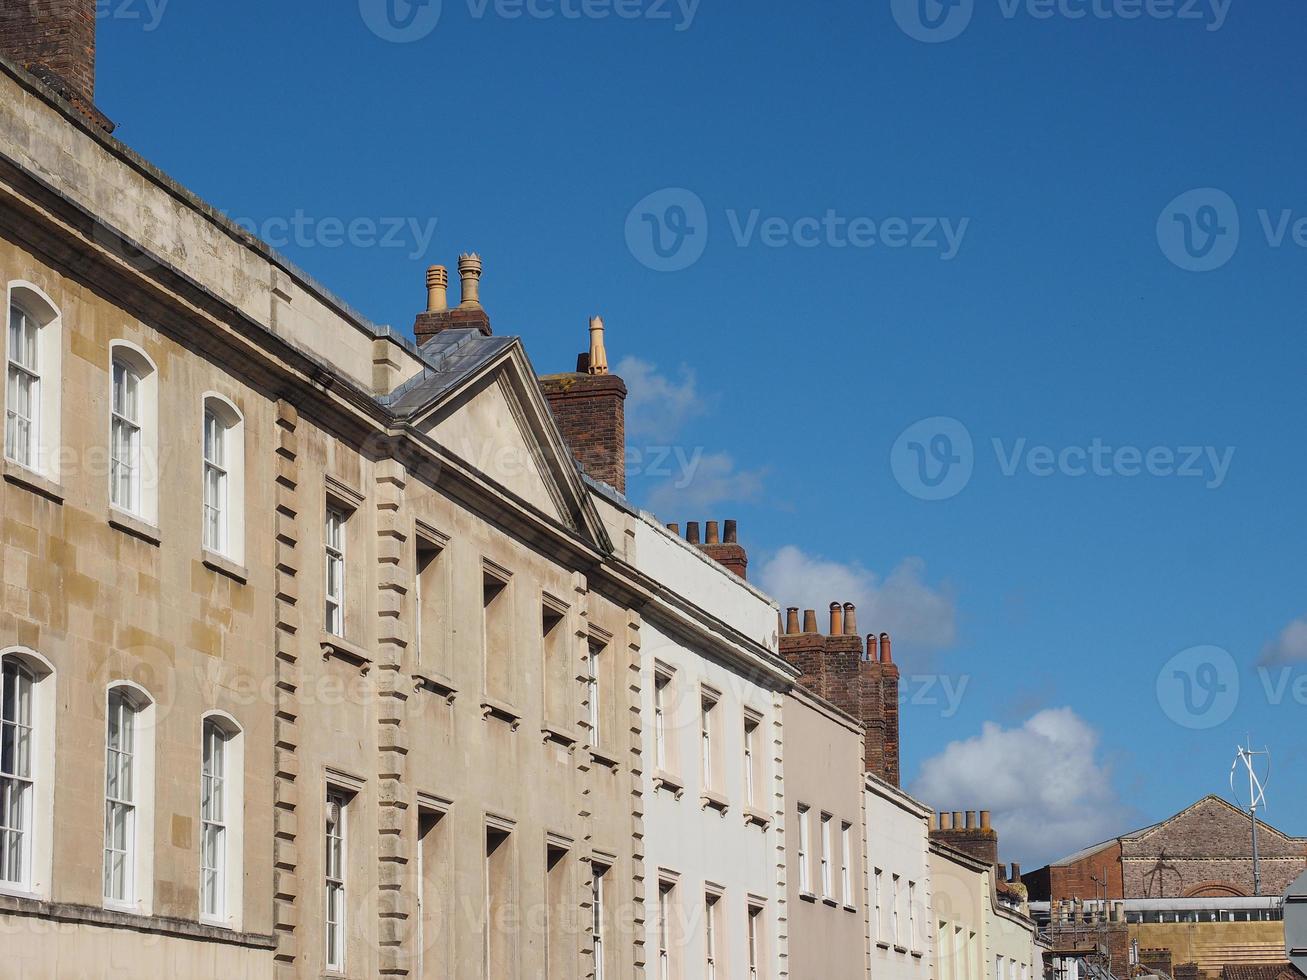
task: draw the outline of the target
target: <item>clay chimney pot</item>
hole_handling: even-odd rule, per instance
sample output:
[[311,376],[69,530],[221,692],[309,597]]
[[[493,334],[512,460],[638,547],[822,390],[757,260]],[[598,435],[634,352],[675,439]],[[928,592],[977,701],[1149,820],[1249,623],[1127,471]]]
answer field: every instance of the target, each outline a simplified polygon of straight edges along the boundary
[[830,617],[829,636],[840,636],[844,634],[843,623],[843,608],[839,602],[832,602],[830,606]]

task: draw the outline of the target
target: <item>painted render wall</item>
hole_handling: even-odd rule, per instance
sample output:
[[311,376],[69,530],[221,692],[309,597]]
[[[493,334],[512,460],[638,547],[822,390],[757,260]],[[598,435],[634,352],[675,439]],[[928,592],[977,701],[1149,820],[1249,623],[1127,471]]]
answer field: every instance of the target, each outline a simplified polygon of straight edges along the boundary
[[[938,951],[935,947],[936,930],[931,923],[931,911],[938,895],[934,863],[928,858],[928,834],[929,808],[875,776],[865,775],[864,788],[867,861],[866,866],[869,965],[870,975],[878,980],[932,980]],[[899,934],[895,936],[892,911],[893,875],[900,877]],[[876,869],[881,869],[880,916],[876,917]],[[915,881],[915,899],[909,915],[908,884]],[[940,980],[955,980],[945,973]]]

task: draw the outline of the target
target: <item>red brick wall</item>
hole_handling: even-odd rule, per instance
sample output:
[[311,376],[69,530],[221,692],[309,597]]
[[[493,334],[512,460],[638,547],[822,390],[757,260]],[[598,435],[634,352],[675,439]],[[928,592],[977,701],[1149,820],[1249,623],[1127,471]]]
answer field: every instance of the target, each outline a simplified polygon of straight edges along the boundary
[[564,437],[583,470],[593,478],[625,493],[625,448],[624,403],[627,393],[625,383],[616,375],[592,375],[576,373],[541,377],[540,383]]
[[1105,848],[1068,865],[1049,867],[1049,885],[1052,900],[1079,898],[1089,900],[1104,898],[1103,881],[1107,882],[1106,898],[1111,899],[1125,898],[1122,871],[1122,855],[1120,842],[1114,842]]
[[780,640],[780,655],[802,672],[800,683],[862,722],[866,728],[864,739],[864,769],[895,786],[900,784],[899,725],[899,673],[897,665],[863,659],[864,646],[860,635],[827,636],[814,632],[783,635]]
[[0,54],[23,66],[38,64],[54,71],[88,99],[93,99],[95,86],[96,0],[3,0],[0,4]]

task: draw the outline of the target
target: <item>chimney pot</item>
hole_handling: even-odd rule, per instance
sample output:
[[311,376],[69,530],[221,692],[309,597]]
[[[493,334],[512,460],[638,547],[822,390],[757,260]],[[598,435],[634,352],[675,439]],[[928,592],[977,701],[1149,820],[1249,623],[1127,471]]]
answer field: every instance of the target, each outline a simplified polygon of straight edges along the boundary
[[670,523],[666,525],[667,529],[673,534],[679,537],[680,535],[680,529],[679,524],[675,523]]
[[976,829],[976,815],[975,811],[965,811],[965,829],[970,830]]
[[808,609],[804,611],[804,623],[803,630],[805,634],[818,634],[818,628],[815,610]]
[[1021,882],[1021,865],[1014,861],[1011,866],[1011,882]]
[[874,663],[879,661],[878,636],[874,633],[868,633],[866,639],[866,645],[867,659]]
[[720,544],[719,525],[717,521],[714,520],[706,522],[706,544]]
[[931,831],[938,829],[938,816],[936,812],[932,810],[929,817],[928,828]]
[[427,270],[426,279],[428,294],[427,313],[445,312],[448,308],[447,296],[448,272],[444,266],[434,265]]
[[992,830],[991,821],[991,811],[984,810],[986,811],[980,811],[979,817],[980,821],[980,829],[987,831]]
[[951,830],[953,827],[953,814],[943,810],[939,815],[939,828],[942,830]]
[[724,524],[724,541],[729,544],[734,544],[738,543],[738,532],[737,521],[733,519],[727,519]]
[[686,539],[688,543],[696,545],[701,544],[700,535],[700,526],[699,522],[695,521],[686,523]]
[[832,602],[830,606],[830,617],[829,636],[838,636],[843,635],[843,608],[839,602]]
[[954,811],[952,814],[952,825],[954,829],[961,830],[965,828],[964,819],[964,815],[962,811]]
[[590,319],[589,325],[590,337],[590,348],[585,372],[592,375],[608,375],[609,367],[604,337],[605,327],[603,319],[599,316],[595,316]]
[[858,632],[856,614],[856,606],[852,603],[846,603],[844,606],[844,629],[845,635],[857,636]]
[[479,284],[482,274],[482,260],[476,253],[460,254],[458,267],[461,283],[462,300],[459,308],[470,309],[479,309],[481,305],[479,297]]
[[798,607],[787,607],[787,616],[786,631],[787,635],[794,635],[800,633],[800,628],[799,611]]
[[880,640],[881,662],[887,664],[893,663],[891,652],[891,639],[888,633],[882,632],[880,636]]

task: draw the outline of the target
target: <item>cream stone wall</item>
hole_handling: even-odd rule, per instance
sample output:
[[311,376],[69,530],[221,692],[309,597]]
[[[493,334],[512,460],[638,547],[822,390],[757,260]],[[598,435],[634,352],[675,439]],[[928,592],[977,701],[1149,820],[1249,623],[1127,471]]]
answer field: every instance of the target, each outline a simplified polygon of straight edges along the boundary
[[[931,977],[952,980],[939,958],[938,922],[932,923],[933,912],[949,910],[952,901],[946,894],[940,909],[934,909],[938,899],[934,860],[928,856],[928,830],[929,808],[883,780],[867,773],[861,781],[865,795],[866,868],[869,968],[871,976],[891,980],[926,980]],[[899,924],[896,937],[893,919],[893,877],[900,879]],[[880,913],[877,917],[876,870],[880,870]]]
[[[139,312],[113,303],[23,246],[7,228],[0,230],[0,286],[19,280],[35,284],[56,306],[61,317],[62,421],[58,482],[5,460],[0,495],[4,588],[0,619],[0,649],[31,651],[53,667],[55,717],[37,718],[37,740],[53,738],[53,770],[36,774],[53,785],[53,813],[35,815],[34,835],[50,844],[54,864],[45,895],[0,900],[0,933],[26,978],[68,976],[71,964],[135,962],[169,969],[219,960],[239,976],[270,976],[272,936],[272,716],[261,691],[234,683],[239,676],[262,676],[272,659],[273,557],[271,536],[252,532],[273,522],[268,495],[251,495],[246,502],[246,565],[238,570],[205,563],[201,530],[201,392],[219,391],[241,409],[246,423],[245,467],[251,482],[271,484],[274,459],[256,448],[272,436],[272,410],[267,399],[212,361],[180,345]],[[146,692],[153,703],[152,726],[138,735],[153,746],[153,834],[141,844],[152,856],[153,872],[140,886],[142,916],[104,910],[102,894],[106,700],[110,684],[126,681]],[[199,926],[200,736],[203,716],[220,710],[240,725],[243,750],[243,884],[240,917],[229,931]],[[109,502],[107,437],[111,342],[127,339],[147,353],[159,372],[160,465],[166,474],[153,527],[112,512]],[[59,942],[33,941],[57,927]]]
[[935,977],[939,980],[973,980],[992,976],[992,965],[986,965],[985,918],[984,907],[988,900],[984,873],[972,859],[932,842],[929,849],[929,861],[932,883],[932,909],[935,933]]
[[987,953],[986,976],[994,980],[1037,980],[1043,969],[1042,954],[1035,946],[1036,929],[1030,917],[999,902],[994,891],[994,871],[990,869],[983,874],[985,892],[991,896],[984,906],[986,917],[985,929]]

